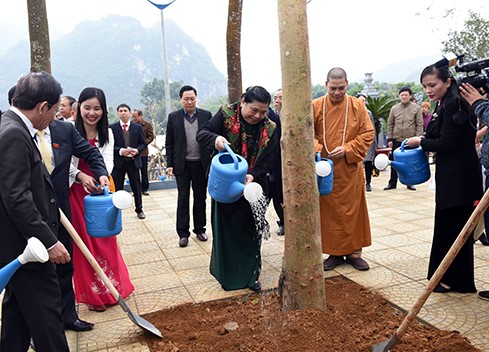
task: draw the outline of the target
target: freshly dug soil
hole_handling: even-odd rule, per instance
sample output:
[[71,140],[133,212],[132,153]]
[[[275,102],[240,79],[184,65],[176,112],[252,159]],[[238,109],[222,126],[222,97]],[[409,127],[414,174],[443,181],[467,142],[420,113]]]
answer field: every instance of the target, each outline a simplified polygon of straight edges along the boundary
[[[309,310],[281,312],[277,293],[273,291],[247,295],[242,297],[198,304],[185,304],[144,316],[163,333],[163,339],[150,336],[150,352],[207,352],[211,351],[236,352],[252,352],[336,351],[341,352],[372,351],[373,345],[389,339],[397,329],[405,315],[380,296],[345,278],[339,276],[325,280],[327,311]],[[461,352],[480,351],[456,331],[442,331],[414,320],[392,351],[413,352]]]

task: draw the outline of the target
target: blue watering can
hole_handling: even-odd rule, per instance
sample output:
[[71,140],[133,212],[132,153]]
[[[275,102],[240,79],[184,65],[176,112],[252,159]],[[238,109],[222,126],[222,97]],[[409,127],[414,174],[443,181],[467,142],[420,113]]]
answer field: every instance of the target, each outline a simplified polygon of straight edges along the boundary
[[238,200],[243,195],[248,167],[247,161],[241,156],[235,154],[227,144],[223,144],[227,152],[221,152],[214,156],[211,162],[211,164],[208,181],[208,191],[211,197],[215,200],[222,203],[232,203]]
[[119,234],[122,230],[122,214],[120,210],[130,207],[132,202],[130,194],[128,192],[121,190],[114,193],[109,192],[108,188],[105,185],[103,194],[93,193],[84,197],[85,221],[88,234],[93,237],[109,237]]
[[411,149],[408,147],[405,149],[406,140],[404,140],[399,148],[395,149],[393,153],[394,161],[390,161],[386,154],[380,154],[376,156],[374,163],[379,170],[383,170],[390,164],[398,173],[400,182],[405,185],[414,185],[424,183],[430,179],[430,171],[428,159],[426,154],[420,146],[416,148]]
[[316,172],[317,176],[318,188],[320,195],[326,195],[331,193],[333,188],[333,177],[334,179],[333,167],[334,165],[332,160],[325,158],[321,158],[320,153],[317,153],[316,158]]

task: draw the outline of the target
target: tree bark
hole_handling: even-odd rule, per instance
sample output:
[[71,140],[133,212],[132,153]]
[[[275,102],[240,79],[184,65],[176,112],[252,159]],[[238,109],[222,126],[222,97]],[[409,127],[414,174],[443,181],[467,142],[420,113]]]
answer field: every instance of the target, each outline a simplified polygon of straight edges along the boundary
[[51,74],[50,49],[49,30],[45,0],[27,0],[28,17],[29,25],[30,48],[31,56],[31,71],[45,71]]
[[320,229],[319,196],[315,171],[314,152],[314,137],[311,98],[312,97],[306,0],[278,0],[279,27],[281,59],[283,106],[281,111],[282,135],[281,139],[285,226],[286,231],[283,266],[279,283],[279,289],[283,310],[310,309],[326,309],[324,285]]
[[227,33],[226,37],[227,57],[228,90],[228,101],[231,103],[238,101],[241,97],[242,91],[242,82],[241,59],[240,53],[241,31],[242,5],[242,0],[229,0],[228,13]]

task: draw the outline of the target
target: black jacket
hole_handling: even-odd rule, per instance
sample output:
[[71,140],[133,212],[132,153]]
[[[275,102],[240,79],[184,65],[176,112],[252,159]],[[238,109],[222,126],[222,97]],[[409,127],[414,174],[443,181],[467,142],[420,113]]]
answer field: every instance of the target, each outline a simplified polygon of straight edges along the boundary
[[459,95],[452,87],[445,95],[441,102],[437,104],[433,117],[426,129],[425,137],[421,142],[422,150],[436,152],[436,171],[435,175],[436,193],[435,197],[437,206],[441,209],[462,205],[478,200],[482,197],[482,180],[480,164],[475,148],[476,122],[476,117],[469,105]]

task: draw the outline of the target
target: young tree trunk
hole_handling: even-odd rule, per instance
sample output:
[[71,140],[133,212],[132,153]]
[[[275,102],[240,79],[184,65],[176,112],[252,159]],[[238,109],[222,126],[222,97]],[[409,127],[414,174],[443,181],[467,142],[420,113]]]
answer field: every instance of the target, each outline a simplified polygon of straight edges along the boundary
[[28,17],[29,25],[30,48],[31,54],[31,70],[36,71],[42,70],[51,73],[50,50],[49,30],[45,0],[27,0]]
[[241,32],[242,2],[242,0],[229,0],[228,13],[227,33],[226,37],[227,53],[227,63],[228,85],[228,101],[231,103],[238,101],[240,99],[242,92],[242,83],[241,60],[240,52]]
[[306,10],[306,0],[278,0],[279,26],[281,60],[283,104],[281,112],[282,134],[281,141],[285,223],[286,234],[283,265],[279,285],[279,289],[283,310],[307,309],[311,308],[324,310],[326,306],[324,286],[320,229],[319,196],[315,171],[313,135],[314,137],[311,98],[312,94],[311,87],[308,29]]

